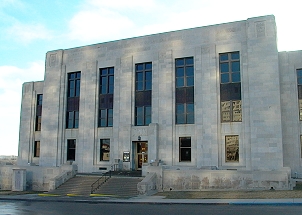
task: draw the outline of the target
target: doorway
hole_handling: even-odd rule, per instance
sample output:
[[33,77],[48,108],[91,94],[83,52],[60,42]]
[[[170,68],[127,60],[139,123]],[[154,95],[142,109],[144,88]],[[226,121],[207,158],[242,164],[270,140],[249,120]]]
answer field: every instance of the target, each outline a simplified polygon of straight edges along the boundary
[[134,162],[135,160],[134,168],[135,166],[135,170],[142,170],[142,167],[144,163],[148,163],[148,142],[134,142],[133,144],[134,148],[135,156]]

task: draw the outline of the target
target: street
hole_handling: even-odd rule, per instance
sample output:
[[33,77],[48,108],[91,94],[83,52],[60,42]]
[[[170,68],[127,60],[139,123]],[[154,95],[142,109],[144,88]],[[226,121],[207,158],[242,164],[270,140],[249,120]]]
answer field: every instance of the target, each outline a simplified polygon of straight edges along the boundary
[[26,201],[0,201],[0,215],[41,215],[39,214],[47,215],[59,214],[86,215],[98,214],[123,215],[133,215],[140,214],[149,215],[153,214],[160,215],[167,215],[171,214],[176,215],[183,215],[187,214],[192,215],[233,215],[237,214],[244,215],[276,215],[293,214],[297,215],[302,214],[301,206],[297,205],[212,205],[190,204],[170,204],[126,203],[97,203],[63,202],[48,202]]

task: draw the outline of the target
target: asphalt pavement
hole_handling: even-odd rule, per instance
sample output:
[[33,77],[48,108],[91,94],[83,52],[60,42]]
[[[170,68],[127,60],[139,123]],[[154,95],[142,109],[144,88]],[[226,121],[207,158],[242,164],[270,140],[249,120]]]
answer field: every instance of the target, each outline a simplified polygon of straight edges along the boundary
[[168,199],[163,196],[140,196],[129,198],[117,198],[113,196],[79,196],[75,195],[65,196],[54,195],[36,194],[9,195],[3,195],[3,193],[0,197],[0,201],[27,201],[50,202],[78,202],[85,203],[83,202],[92,203],[117,203],[152,204],[208,204],[206,205],[212,204],[235,205],[302,205],[302,198],[296,198],[274,199]]

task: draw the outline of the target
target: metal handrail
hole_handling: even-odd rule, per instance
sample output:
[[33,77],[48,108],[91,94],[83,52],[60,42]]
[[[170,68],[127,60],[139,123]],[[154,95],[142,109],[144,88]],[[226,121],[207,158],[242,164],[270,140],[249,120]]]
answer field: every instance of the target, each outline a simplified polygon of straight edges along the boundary
[[107,180],[109,180],[110,177],[111,179],[111,170],[105,173],[96,181],[91,185],[91,194],[101,187]]

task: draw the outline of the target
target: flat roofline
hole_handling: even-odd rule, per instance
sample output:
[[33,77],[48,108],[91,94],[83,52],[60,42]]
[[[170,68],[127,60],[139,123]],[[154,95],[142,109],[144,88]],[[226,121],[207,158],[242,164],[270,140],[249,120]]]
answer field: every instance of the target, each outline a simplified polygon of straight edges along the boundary
[[158,35],[166,34],[171,33],[185,31],[196,29],[211,27],[214,27],[222,25],[232,24],[241,22],[245,22],[250,19],[257,19],[267,17],[274,17],[274,15],[266,15],[262,16],[256,17],[251,17],[244,20],[235,21],[209,25],[182,29],[164,32],[137,36],[126,38],[103,42],[91,44],[80,46],[64,49],[58,49],[49,51],[46,53],[62,50],[71,50],[76,49],[93,46],[100,45],[122,41],[147,37]]

